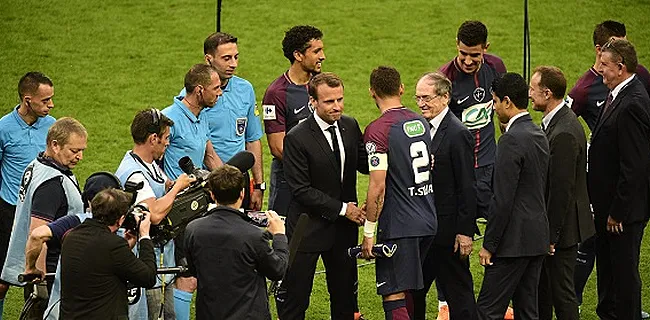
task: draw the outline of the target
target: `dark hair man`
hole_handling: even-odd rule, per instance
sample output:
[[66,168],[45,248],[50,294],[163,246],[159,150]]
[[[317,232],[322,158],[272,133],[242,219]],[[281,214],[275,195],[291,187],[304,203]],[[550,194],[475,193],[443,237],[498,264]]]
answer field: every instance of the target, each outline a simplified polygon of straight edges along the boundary
[[288,222],[288,236],[292,236],[299,217],[303,213],[308,213],[311,218],[300,246],[295,254],[292,267],[287,273],[276,298],[279,317],[283,319],[304,319],[311,293],[314,274],[319,257],[323,259],[326,269],[332,319],[354,319],[355,311],[357,272],[355,259],[347,256],[347,249],[358,244],[358,227],[363,223],[365,215],[356,205],[357,172],[367,173],[367,157],[363,148],[363,137],[356,119],[344,115],[344,86],[342,80],[334,73],[322,73],[313,77],[309,83],[310,103],[316,111],[285,136],[283,159],[285,174],[292,196],[287,214]]
[[[187,188],[194,179],[183,173],[174,181],[170,180],[156,162],[162,158],[169,143],[170,132],[174,122],[156,109],[146,109],[138,112],[131,123],[131,134],[135,144],[131,150],[126,152],[116,172],[122,186],[129,182],[137,184],[143,182],[143,187],[138,192],[134,203],[146,204],[151,214],[151,223],[157,225],[163,220],[171,209],[175,198],[179,192]],[[159,318],[162,299],[164,299],[163,319],[175,319],[173,292],[172,287],[167,288],[173,277],[163,275],[157,282],[155,287],[147,290],[146,294],[149,319],[154,320]],[[154,247],[158,267],[171,267],[176,266],[174,241],[169,241],[163,248]]]
[[[151,288],[156,282],[156,268],[152,242],[149,237],[150,215],[147,211],[139,218],[139,239],[127,232],[123,238],[115,234],[123,222],[129,209],[131,196],[123,191],[115,189],[106,189],[97,194],[91,202],[93,217],[87,219],[64,238],[61,252],[61,302],[60,315],[61,319],[128,319],[127,282],[139,287]],[[136,239],[139,243],[139,257],[134,256],[129,247],[135,245]]]
[[[92,216],[90,209],[90,203],[96,194],[105,189],[110,188],[121,188],[119,179],[113,175],[107,172],[97,172],[89,176],[84,186],[84,190],[82,196],[85,212],[72,215],[67,215],[57,220],[34,229],[31,233],[26,245],[26,259],[25,274],[36,274],[43,278],[44,272],[36,267],[38,256],[46,242],[49,249],[55,247],[60,248],[64,237],[71,230],[82,223],[86,219]],[[55,320],[59,319],[59,312],[61,296],[61,278],[60,276],[61,268],[57,268],[45,315],[45,320]],[[146,319],[146,303],[142,304],[129,305],[130,319]],[[140,308],[145,312],[141,317],[134,317]]]
[[390,259],[376,259],[376,281],[377,293],[383,297],[383,306],[386,319],[410,319],[406,307],[406,293],[410,290],[423,289],[422,265],[437,229],[436,211],[433,198],[433,184],[431,170],[431,137],[428,123],[425,119],[403,106],[401,100],[404,89],[399,72],[391,67],[380,66],[372,71],[370,78],[370,94],[381,113],[380,117],[367,126],[364,134],[365,146],[368,157],[370,174],[367,195],[367,207],[362,246],[362,254],[364,258],[374,257],[371,250],[375,242],[375,228],[378,223],[377,242],[398,244],[398,249]]
[[564,97],[566,89],[566,80],[561,70],[555,67],[541,66],[536,68],[530,81],[529,96],[534,110],[543,112],[542,127],[548,139],[550,151],[549,168],[546,190],[546,202],[550,236],[549,256],[545,258],[540,278],[538,303],[540,320],[549,320],[553,319],[553,308],[557,319],[579,319],[578,304],[575,294],[573,281],[578,244],[591,237],[595,232],[589,204],[586,181],[587,144],[583,128],[571,110],[565,106]]
[[312,26],[294,26],[286,32],[282,44],[284,55],[289,61],[291,65],[289,70],[276,79],[266,90],[263,100],[263,118],[270,151],[273,157],[271,168],[271,179],[268,209],[274,210],[281,215],[287,214],[291,193],[285,179],[282,163],[283,147],[283,140],[287,132],[301,121],[313,113],[313,108],[309,104],[309,98],[307,90],[308,83],[312,76],[321,72],[321,66],[326,57],[323,50],[322,31]]
[[438,231],[431,247],[424,261],[423,269],[424,289],[413,291],[415,312],[414,319],[426,319],[426,295],[434,280],[449,302],[448,308],[451,319],[477,319],[477,314],[473,286],[472,275],[469,268],[469,256],[472,250],[473,236],[477,230],[476,221],[476,191],[473,161],[473,140],[470,133],[460,120],[451,113],[448,106],[452,92],[452,82],[439,72],[424,74],[417,82],[415,100],[423,115],[431,127],[432,153],[434,158],[433,177],[433,188],[435,195],[435,204],[438,221]]
[[453,60],[439,69],[450,80],[454,89],[450,97],[449,108],[468,128],[473,136],[474,156],[474,164],[477,184],[478,206],[478,217],[488,218],[487,214],[492,196],[492,175],[496,149],[495,136],[495,130],[493,122],[493,111],[490,93],[490,87],[495,78],[507,71],[502,59],[484,52],[489,48],[487,27],[481,21],[465,21],[458,29],[456,41],[458,54]]
[[[266,288],[266,278],[279,281],[285,273],[288,261],[288,247],[284,223],[274,211],[265,212],[269,223],[267,232],[251,224],[245,214],[240,211],[246,185],[243,175],[236,167],[225,165],[213,171],[208,178],[208,187],[212,197],[219,206],[209,212],[207,216],[195,220],[188,224],[184,237],[189,272],[197,276],[199,285],[196,302],[196,320],[219,319],[271,319]],[[268,242],[272,238],[272,247]]]
[[[53,100],[54,90],[52,81],[46,76],[39,72],[28,72],[19,80],[18,91],[20,102],[11,112],[0,119],[0,269],[2,269],[7,253],[14,217],[16,210],[17,195],[22,175],[28,164],[37,157],[39,153],[45,150],[47,131],[56,120],[48,114],[54,106]],[[8,284],[0,281],[0,320],[3,312],[4,298],[8,289]]]
[[[25,265],[25,248],[27,240],[32,230],[69,214],[75,214],[83,212],[83,204],[76,178],[71,171],[83,157],[83,153],[87,145],[87,133],[83,125],[73,118],[64,117],[58,120],[49,128],[46,140],[46,149],[34,160],[25,169],[18,192],[18,198],[16,210],[7,257],[1,276],[3,281],[16,285],[21,285],[17,280],[18,275],[23,272]],[[60,251],[58,248],[43,248],[40,257],[39,269],[44,270],[49,273],[55,272]],[[48,303],[44,300],[32,308],[30,318],[41,318]],[[30,294],[33,286],[25,286],[25,291]]]
[[524,79],[517,73],[507,73],[494,81],[492,85],[494,108],[501,123],[506,123],[505,133],[499,138],[494,174],[494,197],[491,204],[483,245],[479,253],[480,263],[486,268],[477,304],[480,319],[503,319],[510,300],[514,300],[514,319],[538,319],[537,299],[539,278],[543,261],[549,250],[549,232],[546,212],[545,195],[549,156],[549,146],[546,137],[540,128],[534,124],[526,109],[528,102],[528,87]]
[[[170,128],[169,145],[165,151],[164,160],[164,172],[171,179],[176,179],[183,173],[178,163],[183,156],[189,156],[193,163],[197,166],[205,165],[210,170],[222,165],[222,161],[216,153],[211,142],[209,123],[206,113],[200,111],[214,106],[222,93],[220,77],[217,69],[207,64],[196,64],[188,71],[185,77],[185,89],[188,94],[184,97],[176,97],[173,104],[162,111],[163,114],[173,121],[174,125]],[[174,306],[177,319],[182,320],[189,319],[192,293],[196,288],[196,279],[187,277],[179,277],[176,281],[176,287],[174,291]],[[175,241],[178,263],[182,258],[182,237],[177,237]]]
[[599,302],[596,311],[600,318],[633,319],[640,319],[641,311],[641,283],[638,269],[639,261],[639,252],[644,229],[650,216],[648,204],[650,151],[650,100],[643,84],[634,73],[637,68],[637,56],[634,46],[625,39],[608,41],[602,48],[598,71],[603,77],[603,83],[611,90],[593,132],[589,151],[588,176],[589,195],[593,206],[597,237],[596,248]]
[[[203,45],[204,57],[206,64],[213,66],[218,72],[221,83],[222,94],[214,106],[205,110],[209,124],[211,141],[217,155],[225,163],[238,152],[245,150],[252,152],[255,157],[255,164],[251,171],[254,179],[254,192],[250,194],[250,188],[245,188],[246,192],[243,207],[247,209],[260,210],[262,206],[263,192],[266,188],[264,181],[261,139],[263,134],[256,103],[254,89],[250,82],[235,75],[239,60],[238,39],[230,34],[217,31],[206,38]],[[185,97],[185,89],[179,94]],[[250,180],[246,172],[245,179]]]

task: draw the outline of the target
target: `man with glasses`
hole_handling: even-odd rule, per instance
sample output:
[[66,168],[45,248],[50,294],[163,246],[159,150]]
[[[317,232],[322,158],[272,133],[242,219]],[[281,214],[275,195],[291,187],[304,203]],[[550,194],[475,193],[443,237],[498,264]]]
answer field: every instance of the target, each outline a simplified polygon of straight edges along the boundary
[[439,288],[449,300],[449,312],[451,319],[477,319],[477,313],[473,288],[473,281],[469,266],[469,256],[472,251],[472,237],[476,230],[476,193],[472,136],[462,122],[450,112],[448,106],[451,94],[451,82],[440,72],[424,74],[417,83],[415,100],[424,118],[428,121],[431,128],[432,154],[434,158],[433,177],[433,186],[435,197],[435,204],[438,220],[438,231],[423,264],[424,289],[412,291],[415,311],[414,319],[426,319],[426,294],[435,279]]
[[599,301],[596,312],[601,319],[641,319],[641,282],[638,268],[640,247],[644,229],[650,216],[648,197],[649,190],[650,144],[650,100],[643,84],[634,73],[637,68],[637,57],[635,47],[625,39],[610,41],[602,47],[598,70],[603,78],[603,82],[610,90],[592,135],[588,167],[588,189],[593,208],[597,236],[596,249]]

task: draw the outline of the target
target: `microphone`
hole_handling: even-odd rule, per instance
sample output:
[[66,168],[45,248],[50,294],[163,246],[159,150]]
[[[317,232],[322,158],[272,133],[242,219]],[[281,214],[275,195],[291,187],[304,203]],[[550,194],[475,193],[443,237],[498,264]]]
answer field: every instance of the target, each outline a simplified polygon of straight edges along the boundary
[[195,167],[193,163],[193,162],[189,156],[185,156],[180,159],[179,158],[178,164],[182,171],[187,174],[189,175],[194,173]]
[[[247,171],[251,169],[255,162],[255,157],[251,152],[247,151],[240,151],[231,158],[226,164],[231,165],[239,169],[242,173]],[[180,166],[180,160],[179,163]]]

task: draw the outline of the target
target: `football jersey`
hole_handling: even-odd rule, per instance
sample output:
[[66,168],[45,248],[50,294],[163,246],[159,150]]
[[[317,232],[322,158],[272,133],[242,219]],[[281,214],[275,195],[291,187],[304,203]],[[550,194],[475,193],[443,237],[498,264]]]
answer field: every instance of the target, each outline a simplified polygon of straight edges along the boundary
[[364,140],[369,162],[370,170],[386,170],[386,184],[383,208],[380,214],[378,222],[378,241],[397,238],[427,236],[435,235],[437,227],[437,221],[434,203],[430,153],[431,147],[430,130],[428,122],[419,115],[403,107],[398,109],[390,109],[382,114],[379,118],[368,125],[364,134]]
[[[607,96],[610,90],[603,82],[603,77],[592,67],[578,80],[566,98],[566,102],[572,109],[576,115],[582,117],[592,132],[597,123],[601,108],[603,107],[607,99]],[[639,64],[637,64],[636,74],[645,87],[650,95],[650,74],[646,68]]]
[[307,89],[307,85],[298,85],[292,82],[286,72],[275,80],[267,89],[264,96],[262,109],[265,128],[265,133],[289,132],[289,130],[313,113],[313,110],[309,103],[309,98]]
[[474,139],[474,167],[480,167],[493,164],[496,156],[495,130],[493,119],[492,93],[491,88],[492,82],[501,74],[507,71],[501,58],[488,54],[484,54],[484,61],[475,73],[469,74],[463,72],[457,64],[456,58],[439,69],[452,83],[452,91],[449,104],[450,109],[469,129]]

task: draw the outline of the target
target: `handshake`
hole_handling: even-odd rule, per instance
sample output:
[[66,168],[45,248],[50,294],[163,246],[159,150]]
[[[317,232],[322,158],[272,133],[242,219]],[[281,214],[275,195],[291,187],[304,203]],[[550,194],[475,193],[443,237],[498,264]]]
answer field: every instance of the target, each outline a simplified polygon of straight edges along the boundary
[[358,225],[363,225],[365,221],[366,217],[366,206],[364,202],[364,204],[361,208],[357,207],[356,203],[352,202],[348,202],[347,205],[345,213],[345,217]]

